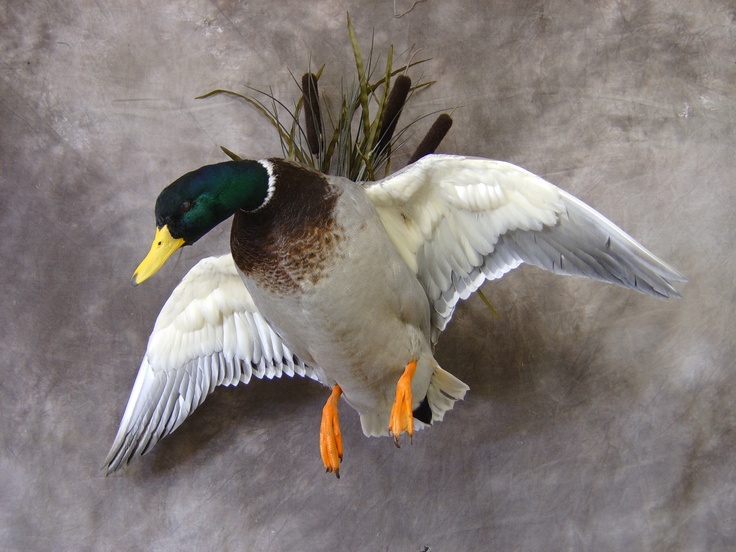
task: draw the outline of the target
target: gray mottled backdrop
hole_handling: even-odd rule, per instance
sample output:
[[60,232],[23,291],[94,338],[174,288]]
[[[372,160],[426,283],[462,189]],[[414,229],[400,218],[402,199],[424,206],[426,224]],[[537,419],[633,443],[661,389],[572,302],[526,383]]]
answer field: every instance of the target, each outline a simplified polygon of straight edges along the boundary
[[[736,7],[732,1],[424,1],[400,19],[412,2],[264,1],[9,1],[0,5],[0,324],[0,547],[4,550],[448,550],[733,550],[736,542],[735,261]],[[437,349],[440,363],[472,386],[467,398],[439,424],[397,451],[389,439],[366,439],[352,410],[342,408],[346,452],[341,481],[323,473],[317,446],[318,425],[327,390],[310,381],[272,381],[219,390],[177,432],[127,469],[106,479],[99,469],[119,423],[154,317],[176,282],[199,257],[227,251],[227,225],[171,262],[152,281],[133,289],[128,280],[153,238],[153,201],[162,187],[184,172],[224,158],[220,145],[254,158],[281,153],[271,128],[253,109],[229,98],[193,99],[214,87],[268,89],[289,102],[297,92],[290,73],[326,63],[320,91],[333,98],[354,77],[344,15],[349,9],[365,51],[373,28],[376,54],[393,44],[401,61],[417,48],[432,60],[411,74],[438,80],[416,98],[406,117],[459,106],[442,151],[507,159],[539,173],[599,209],[690,278],[682,300],[662,301],[610,286],[521,269],[484,289],[500,316],[493,317],[477,297],[461,305]]]

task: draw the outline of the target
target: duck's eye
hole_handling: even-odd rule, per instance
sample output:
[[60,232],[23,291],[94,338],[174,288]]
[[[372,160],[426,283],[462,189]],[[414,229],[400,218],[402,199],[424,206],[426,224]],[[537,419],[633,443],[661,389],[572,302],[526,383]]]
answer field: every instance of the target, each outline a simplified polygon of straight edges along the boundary
[[179,209],[181,213],[184,213],[190,210],[193,204],[189,201],[185,201],[180,204],[180,205]]

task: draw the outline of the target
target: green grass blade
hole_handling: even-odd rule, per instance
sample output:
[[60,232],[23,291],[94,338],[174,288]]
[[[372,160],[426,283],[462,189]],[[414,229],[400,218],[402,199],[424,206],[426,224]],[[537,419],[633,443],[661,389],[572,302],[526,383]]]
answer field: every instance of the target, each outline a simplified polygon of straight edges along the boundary
[[349,36],[353,51],[359,80],[360,100],[360,104],[362,111],[362,125],[364,129],[370,129],[369,108],[369,95],[368,84],[364,64],[360,50],[356,33],[348,12],[347,21]]
[[241,157],[223,146],[220,146],[220,149],[229,157],[234,161],[241,161],[242,159]]
[[479,290],[478,288],[477,293],[486,306],[494,317],[499,318],[501,317],[491,304],[490,302],[480,289]]

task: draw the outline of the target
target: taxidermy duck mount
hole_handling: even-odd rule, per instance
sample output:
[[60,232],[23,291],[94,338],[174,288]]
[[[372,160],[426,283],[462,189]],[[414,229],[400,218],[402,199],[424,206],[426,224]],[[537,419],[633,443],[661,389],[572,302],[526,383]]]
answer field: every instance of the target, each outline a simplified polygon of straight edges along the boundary
[[[341,397],[358,412],[366,436],[390,435],[398,447],[401,436],[440,421],[469,388],[439,366],[432,353],[459,300],[467,298],[487,280],[495,280],[525,262],[556,273],[594,278],[662,298],[680,296],[673,284],[687,279],[589,206],[540,177],[507,162],[433,153],[452,124],[449,115],[441,114],[404,169],[388,175],[391,154],[407,140],[409,127],[396,126],[403,107],[416,91],[430,83],[414,85],[405,73],[422,59],[393,69],[391,49],[383,75],[374,81],[372,63],[364,64],[351,23],[348,24],[359,79],[356,88],[343,95],[338,116],[331,118],[320,101],[318,83],[322,69],[301,79],[301,96],[292,112],[268,93],[272,107],[253,97],[219,89],[205,96],[230,93],[259,108],[277,130],[285,158],[245,160],[225,149],[232,160],[202,167],[180,177],[161,192],[155,204],[156,234],[151,249],[132,277],[135,285],[152,276],[179,247],[193,244],[222,221],[232,217],[231,254],[203,259],[189,271],[164,305],[156,321],[117,434],[104,466],[108,475],[144,453],[177,428],[218,386],[248,383],[253,377],[308,376],[330,388],[319,429],[319,447],[324,468],[339,477],[343,449],[337,409]],[[288,125],[280,118],[279,111],[288,111]]]

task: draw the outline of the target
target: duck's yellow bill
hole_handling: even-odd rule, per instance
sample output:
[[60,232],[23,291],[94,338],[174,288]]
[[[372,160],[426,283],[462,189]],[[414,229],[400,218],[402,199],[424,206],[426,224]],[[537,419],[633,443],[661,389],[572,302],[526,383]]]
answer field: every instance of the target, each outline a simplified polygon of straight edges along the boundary
[[173,238],[168,228],[165,224],[162,228],[157,228],[155,236],[150,250],[144,259],[137,268],[132,277],[132,285],[137,285],[148,279],[157,272],[174,252],[184,245],[185,241],[183,238]]

